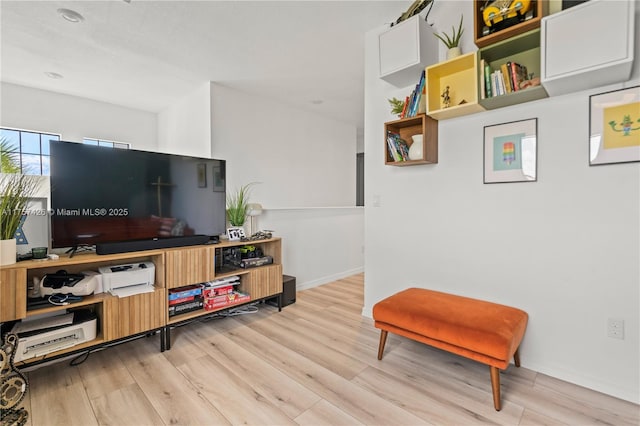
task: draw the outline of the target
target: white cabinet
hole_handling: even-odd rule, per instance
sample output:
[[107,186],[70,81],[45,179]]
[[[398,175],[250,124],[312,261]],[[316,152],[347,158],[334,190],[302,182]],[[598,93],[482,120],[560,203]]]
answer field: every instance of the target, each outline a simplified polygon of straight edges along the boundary
[[438,61],[438,39],[434,36],[431,28],[420,15],[416,15],[390,28],[379,35],[379,77],[398,87],[403,87],[417,83],[424,68]]
[[634,58],[634,21],[635,13],[633,0],[592,0],[543,18],[541,22],[541,81],[549,95],[557,95],[629,80]]

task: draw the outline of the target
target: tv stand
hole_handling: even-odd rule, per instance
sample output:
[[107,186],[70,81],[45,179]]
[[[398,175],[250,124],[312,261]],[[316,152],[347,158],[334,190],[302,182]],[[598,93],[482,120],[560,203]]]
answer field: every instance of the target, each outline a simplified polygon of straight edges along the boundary
[[[0,266],[0,324],[0,334],[12,327],[12,321],[35,318],[42,315],[61,314],[79,309],[92,311],[98,319],[96,336],[93,340],[20,361],[19,367],[45,362],[130,340],[135,337],[145,336],[154,334],[160,337],[160,351],[170,349],[172,334],[179,338],[181,333],[170,333],[172,329],[192,321],[206,318],[231,307],[202,308],[169,316],[169,296],[170,290],[234,276],[239,276],[238,291],[250,296],[250,300],[230,306],[234,308],[244,304],[267,301],[277,297],[281,308],[283,285],[281,246],[280,237],[250,242],[265,254],[273,258],[273,263],[252,268],[220,271],[215,266],[223,259],[223,250],[247,244],[239,241],[222,241],[216,245],[203,245],[103,255],[92,253],[80,253],[72,259],[67,255],[61,255],[59,259],[29,260],[10,265]],[[151,261],[156,266],[153,292],[136,294],[126,297],[118,297],[108,293],[99,293],[86,296],[67,305],[32,305],[28,297],[28,286],[45,275],[63,269],[71,273],[78,273],[103,267]]]

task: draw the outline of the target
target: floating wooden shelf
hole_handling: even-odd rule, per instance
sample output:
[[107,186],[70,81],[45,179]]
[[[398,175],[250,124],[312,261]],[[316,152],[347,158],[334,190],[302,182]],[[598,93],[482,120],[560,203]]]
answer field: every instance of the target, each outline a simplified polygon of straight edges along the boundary
[[486,0],[474,0],[474,42],[480,48],[484,47],[540,27],[542,17],[548,13],[548,1],[544,0],[531,0],[532,6],[533,18],[526,20],[494,32],[487,35],[483,35],[483,30],[486,26],[483,18],[481,9],[485,4]]
[[[384,139],[385,159],[385,165],[402,166],[406,166],[424,164],[434,164],[438,162],[438,125],[437,120],[422,114],[413,117],[401,119],[385,123]],[[390,156],[387,144],[387,131],[398,133],[402,139],[406,141],[409,146],[413,143],[412,135],[423,134],[423,157],[418,160],[396,161]]]

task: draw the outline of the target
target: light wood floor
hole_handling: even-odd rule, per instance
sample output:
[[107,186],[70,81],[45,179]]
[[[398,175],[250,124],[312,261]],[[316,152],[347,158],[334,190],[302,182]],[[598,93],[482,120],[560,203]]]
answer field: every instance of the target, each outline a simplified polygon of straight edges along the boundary
[[[30,389],[24,403],[32,425],[197,425],[249,424],[254,425],[417,425],[421,424],[584,425],[598,424],[621,425],[639,425],[640,407],[527,369],[511,367],[502,374],[502,411],[496,412],[493,407],[488,367],[390,334],[382,362],[377,360],[379,332],[369,319],[361,317],[363,301],[363,275],[357,275],[309,290],[298,292],[297,302],[278,313],[275,307],[261,305],[259,313],[190,324],[172,331],[172,350],[160,353],[158,336],[133,341],[92,354],[87,361],[74,368],[62,362],[29,372]],[[526,352],[521,361],[526,367]]]

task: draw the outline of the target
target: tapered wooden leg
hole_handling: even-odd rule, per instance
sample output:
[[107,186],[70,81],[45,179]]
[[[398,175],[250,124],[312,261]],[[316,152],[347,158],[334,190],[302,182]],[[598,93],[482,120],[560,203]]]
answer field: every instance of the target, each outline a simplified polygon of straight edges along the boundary
[[382,358],[388,332],[385,330],[381,330],[379,345],[378,354],[378,360],[381,360]]
[[515,351],[514,356],[514,363],[516,367],[520,367],[520,361],[519,352],[519,348]]
[[500,386],[500,372],[498,368],[490,365],[490,370],[492,390],[493,393],[494,407],[496,411],[501,411]]

